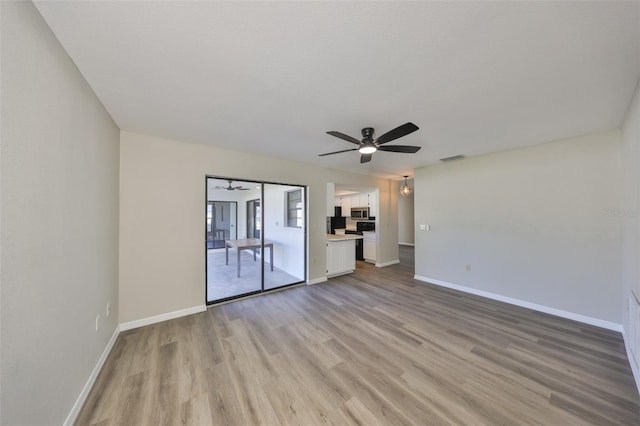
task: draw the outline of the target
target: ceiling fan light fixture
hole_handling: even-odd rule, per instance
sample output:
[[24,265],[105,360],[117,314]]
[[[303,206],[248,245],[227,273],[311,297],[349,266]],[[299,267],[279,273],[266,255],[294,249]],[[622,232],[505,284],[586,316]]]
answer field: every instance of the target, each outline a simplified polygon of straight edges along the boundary
[[403,125],[399,126],[392,130],[375,139],[374,138],[374,128],[368,127],[362,129],[362,135],[363,137],[361,141],[350,136],[337,131],[328,131],[327,134],[351,143],[357,145],[359,148],[354,148],[320,154],[318,156],[326,156],[348,152],[357,151],[361,154],[360,163],[363,164],[370,162],[373,154],[378,151],[411,154],[415,154],[421,147],[417,146],[401,145],[382,145],[412,133],[420,129],[415,124],[408,122]]
[[375,145],[371,144],[364,144],[363,146],[359,148],[359,152],[362,154],[371,154],[377,151],[377,149]]
[[404,186],[403,184],[400,189],[400,194],[403,196],[407,196],[412,193],[412,188],[408,185],[407,180],[408,176],[404,176],[405,180]]

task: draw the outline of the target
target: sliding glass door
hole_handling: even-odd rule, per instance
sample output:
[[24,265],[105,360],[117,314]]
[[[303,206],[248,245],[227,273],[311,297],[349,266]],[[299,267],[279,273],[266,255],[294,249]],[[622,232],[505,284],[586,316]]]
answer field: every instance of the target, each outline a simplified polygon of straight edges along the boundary
[[306,274],[306,187],[243,180],[207,177],[206,238],[206,285],[207,303],[214,303],[298,283],[304,282]]

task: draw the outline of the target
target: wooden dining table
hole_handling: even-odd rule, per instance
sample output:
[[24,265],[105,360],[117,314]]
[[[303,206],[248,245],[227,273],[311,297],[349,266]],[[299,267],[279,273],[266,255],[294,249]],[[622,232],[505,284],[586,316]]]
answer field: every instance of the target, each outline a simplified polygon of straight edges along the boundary
[[[235,248],[237,252],[237,277],[240,278],[241,264],[241,251],[247,249],[252,249],[254,261],[256,261],[256,249],[262,248],[262,243],[260,239],[256,238],[248,238],[250,239],[229,240],[225,240],[226,265],[229,265],[229,248]],[[270,268],[273,272],[273,243],[266,241],[264,243],[264,247],[270,249]]]

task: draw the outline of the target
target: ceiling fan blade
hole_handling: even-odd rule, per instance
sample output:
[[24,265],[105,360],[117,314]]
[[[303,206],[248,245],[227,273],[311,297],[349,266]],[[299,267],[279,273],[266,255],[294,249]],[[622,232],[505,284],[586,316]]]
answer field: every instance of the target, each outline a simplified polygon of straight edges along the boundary
[[336,154],[343,153],[343,152],[356,151],[359,149],[357,148],[352,148],[354,149],[349,149],[333,152],[321,154],[318,156],[324,156]]
[[371,161],[372,155],[373,154],[362,154],[360,159],[360,163],[366,163]]
[[384,134],[375,140],[375,143],[379,145],[384,144],[399,138],[407,135],[418,130],[420,128],[412,123],[408,122]]
[[421,149],[421,147],[415,146],[397,145],[394,145],[390,146],[386,146],[378,147],[378,150],[383,151],[389,152],[406,153],[415,153]]
[[215,186],[215,189],[225,189],[228,187],[220,186]]
[[352,143],[360,145],[361,143],[362,142],[352,137],[337,131],[329,131],[325,133]]

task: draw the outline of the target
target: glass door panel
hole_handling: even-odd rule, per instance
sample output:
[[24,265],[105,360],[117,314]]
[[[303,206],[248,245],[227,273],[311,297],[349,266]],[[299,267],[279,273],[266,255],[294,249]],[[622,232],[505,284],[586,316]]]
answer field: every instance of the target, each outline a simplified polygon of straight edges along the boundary
[[250,222],[247,218],[247,205],[251,200],[258,208],[262,204],[261,185],[255,182],[212,178],[207,178],[206,242],[207,252],[206,260],[207,302],[215,302],[262,291],[262,266],[260,257],[261,241],[253,236],[260,233],[260,227],[253,224],[253,228],[249,229]]
[[305,281],[306,269],[305,239],[306,229],[306,196],[304,187],[275,184],[264,184],[263,207],[262,212],[264,216],[263,224],[264,242],[264,289],[267,290]]

